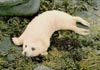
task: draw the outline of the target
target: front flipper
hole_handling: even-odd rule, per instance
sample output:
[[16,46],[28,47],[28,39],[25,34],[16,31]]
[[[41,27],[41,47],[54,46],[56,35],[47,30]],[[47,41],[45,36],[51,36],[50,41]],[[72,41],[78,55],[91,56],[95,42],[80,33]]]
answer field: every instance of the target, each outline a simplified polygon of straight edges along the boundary
[[48,53],[46,50],[45,52],[41,53],[41,55],[45,55],[43,56],[48,55]]
[[22,45],[22,40],[18,39],[20,38],[14,37],[13,36],[12,40],[15,45]]

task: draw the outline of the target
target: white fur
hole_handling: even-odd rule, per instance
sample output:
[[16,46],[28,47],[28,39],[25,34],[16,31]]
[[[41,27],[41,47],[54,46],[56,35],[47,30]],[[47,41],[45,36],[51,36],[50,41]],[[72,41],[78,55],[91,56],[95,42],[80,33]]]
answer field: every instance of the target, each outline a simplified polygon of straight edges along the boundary
[[[24,55],[26,51],[26,56],[31,57],[38,56],[36,55],[43,54],[47,54],[47,50],[50,44],[50,39],[52,35],[55,31],[63,29],[64,30],[71,30],[77,33],[82,35],[86,35],[89,34],[89,30],[77,27],[76,24],[76,22],[81,22],[83,25],[90,26],[88,22],[79,17],[75,16],[72,16],[66,13],[59,11],[54,10],[52,11],[48,11],[43,13],[36,17],[30,22],[25,30],[21,36],[17,38],[17,37],[12,38],[13,42],[17,45],[22,45],[23,43],[23,53]],[[36,49],[33,51],[32,51],[31,47],[32,49],[32,47]],[[27,45],[27,47],[24,46]]]

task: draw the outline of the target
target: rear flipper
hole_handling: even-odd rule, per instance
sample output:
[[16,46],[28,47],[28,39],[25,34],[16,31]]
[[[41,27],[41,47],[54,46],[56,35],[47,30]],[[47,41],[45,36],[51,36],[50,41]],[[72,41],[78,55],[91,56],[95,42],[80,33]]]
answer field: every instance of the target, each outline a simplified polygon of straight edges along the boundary
[[79,22],[84,25],[90,27],[90,24],[86,21],[80,17],[73,17],[76,22]]
[[88,35],[90,32],[91,31],[86,29],[80,28],[79,28],[75,26],[73,31],[74,31],[79,34],[84,35]]

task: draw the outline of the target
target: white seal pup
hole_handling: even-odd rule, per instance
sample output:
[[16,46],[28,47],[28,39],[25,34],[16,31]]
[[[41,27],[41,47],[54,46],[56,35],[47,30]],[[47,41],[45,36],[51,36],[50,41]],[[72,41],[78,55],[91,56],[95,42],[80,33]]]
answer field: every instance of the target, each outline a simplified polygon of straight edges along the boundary
[[83,24],[84,25],[89,27],[90,26],[89,23],[80,17],[76,16],[72,16],[68,14],[61,11],[54,10],[52,11],[47,11],[39,15],[32,20],[28,25],[25,30],[20,37],[13,37],[12,39],[14,43],[14,44],[19,45],[23,45],[23,51],[22,53],[27,56],[30,57],[38,56],[40,54],[47,54],[47,51],[50,44],[50,39],[53,33],[58,30],[71,30],[79,34],[83,35],[87,35],[89,34],[89,30],[87,29],[80,28],[76,26],[76,22],[79,22]]

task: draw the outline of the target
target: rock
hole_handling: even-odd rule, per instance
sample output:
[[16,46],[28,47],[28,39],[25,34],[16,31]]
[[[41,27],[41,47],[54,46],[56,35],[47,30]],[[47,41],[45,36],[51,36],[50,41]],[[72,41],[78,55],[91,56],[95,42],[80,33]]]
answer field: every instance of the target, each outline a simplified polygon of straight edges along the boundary
[[9,6],[7,7],[17,5],[23,3],[30,1],[28,0],[0,0],[0,6],[4,7],[4,6],[6,7]]
[[[0,42],[0,52],[4,52],[8,53],[9,51],[10,49],[11,51],[11,48],[17,51],[21,51],[21,47],[16,47],[16,46],[12,44],[11,39],[7,37],[3,37],[5,38],[1,41]],[[10,56],[12,56],[11,54]]]
[[40,0],[0,0],[0,16],[31,16],[36,13],[39,9],[40,5]]
[[53,69],[52,69],[46,66],[45,66],[42,65],[37,67],[33,70],[55,70]]
[[8,57],[8,61],[12,61],[16,59],[15,58],[14,54],[8,54],[7,59]]
[[0,52],[8,52],[9,48],[10,50],[11,43],[9,38],[5,37],[4,39],[0,44]]

